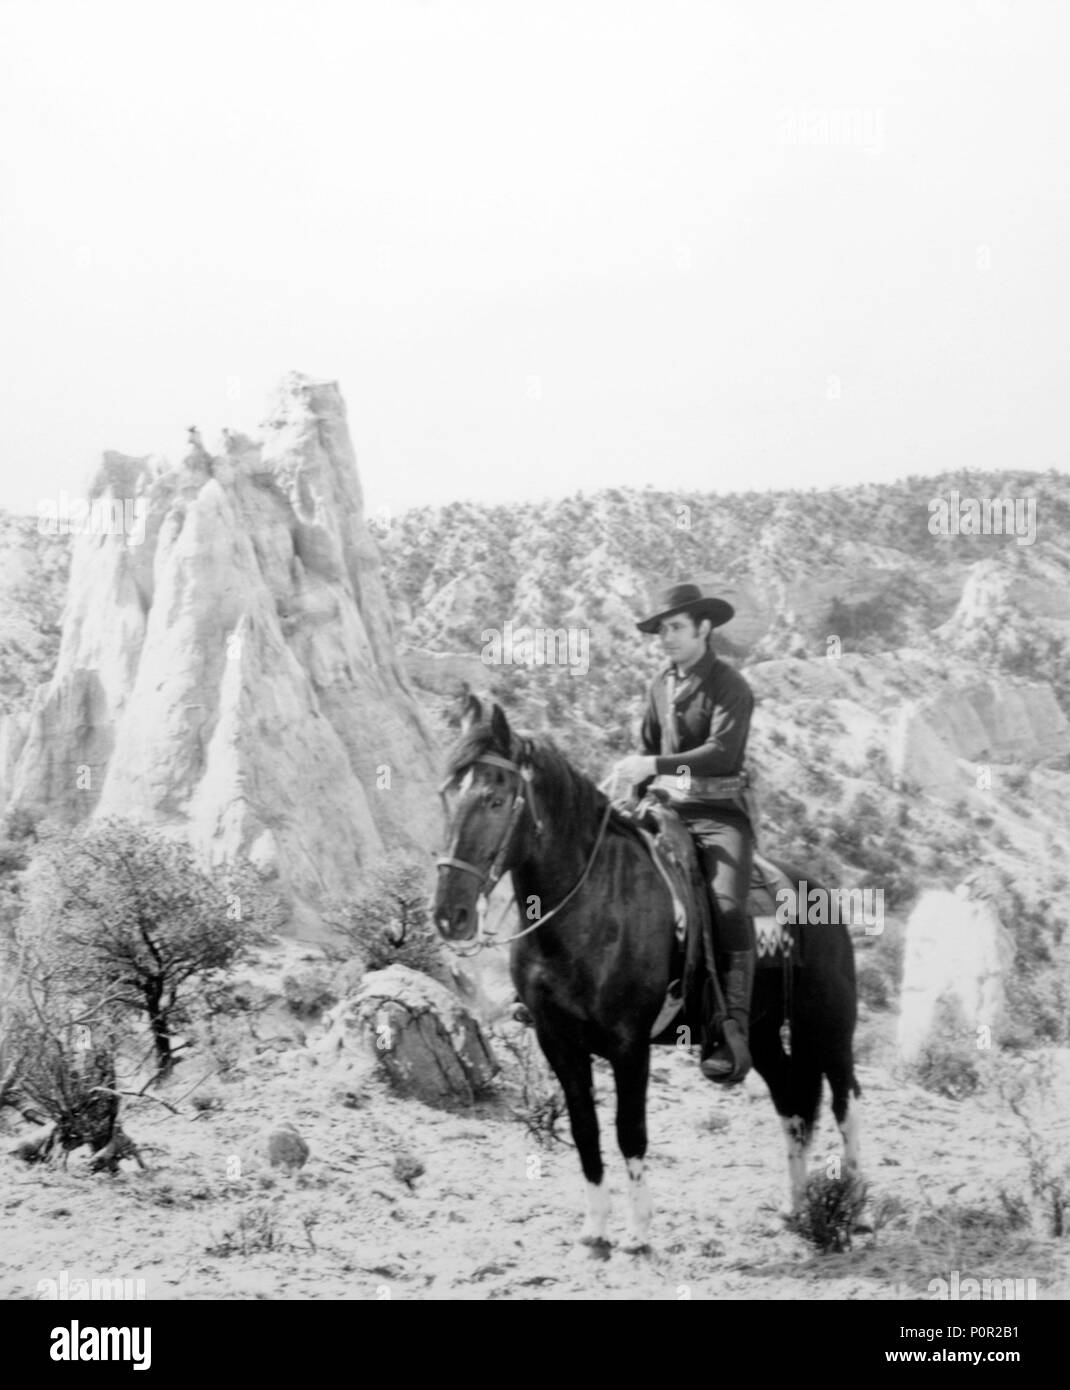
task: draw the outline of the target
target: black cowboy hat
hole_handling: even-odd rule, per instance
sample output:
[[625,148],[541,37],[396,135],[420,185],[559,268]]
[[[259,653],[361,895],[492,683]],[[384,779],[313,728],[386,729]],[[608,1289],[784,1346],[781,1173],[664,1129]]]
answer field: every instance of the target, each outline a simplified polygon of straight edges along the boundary
[[734,608],[722,599],[703,595],[701,589],[695,584],[682,582],[660,590],[653,602],[656,610],[653,615],[637,623],[639,630],[645,633],[657,633],[662,620],[676,613],[687,612],[697,621],[709,619],[713,628],[729,622],[734,615]]

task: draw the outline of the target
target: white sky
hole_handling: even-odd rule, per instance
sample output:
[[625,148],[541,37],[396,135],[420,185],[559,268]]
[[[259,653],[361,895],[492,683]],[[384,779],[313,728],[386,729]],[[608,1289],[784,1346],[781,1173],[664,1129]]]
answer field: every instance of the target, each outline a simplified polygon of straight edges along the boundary
[[[62,488],[77,489],[103,448],[180,457],[193,422],[213,449],[225,424],[255,433],[269,387],[289,368],[341,382],[370,509],[470,498],[524,500],[610,485],[729,489],[883,479],[953,466],[1065,468],[1070,346],[1070,82],[1070,5],[1026,0],[916,0],[893,4],[776,0],[713,3],[468,0],[85,2],[0,0],[0,504],[27,512]],[[789,116],[858,112],[860,142],[803,126],[793,135]]]

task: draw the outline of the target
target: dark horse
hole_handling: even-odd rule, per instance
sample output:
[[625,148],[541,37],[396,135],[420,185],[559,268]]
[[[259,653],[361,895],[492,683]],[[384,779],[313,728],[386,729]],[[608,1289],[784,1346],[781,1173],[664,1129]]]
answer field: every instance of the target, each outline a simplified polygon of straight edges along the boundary
[[[447,855],[440,860],[433,920],[448,943],[472,942],[479,928],[478,901],[510,870],[521,922],[511,948],[512,980],[533,1018],[539,1044],[563,1088],[589,1195],[583,1240],[605,1242],[609,1207],[592,1085],[592,1054],[608,1059],[614,1074],[617,1097],[616,1130],[628,1174],[630,1222],[626,1249],[647,1245],[652,1206],[645,1183],[646,1109],[651,1029],[666,998],[675,947],[674,911],[669,891],[639,835],[613,812],[606,797],[548,742],[516,735],[496,704],[487,718],[479,699],[469,696],[459,742],[449,759],[449,784],[458,799],[452,808]],[[804,968],[793,970],[790,987],[791,1055],[787,1057],[779,1036],[784,1014],[784,971],[758,970],[750,1034],[753,1065],[766,1082],[787,1134],[793,1203],[798,1207],[805,1184],[806,1157],[825,1075],[831,1086],[834,1114],[844,1139],[847,1171],[858,1170],[857,1119],[850,1100],[859,1093],[853,1074],[852,1041],[856,1010],[853,952],[846,926],[797,926]]]

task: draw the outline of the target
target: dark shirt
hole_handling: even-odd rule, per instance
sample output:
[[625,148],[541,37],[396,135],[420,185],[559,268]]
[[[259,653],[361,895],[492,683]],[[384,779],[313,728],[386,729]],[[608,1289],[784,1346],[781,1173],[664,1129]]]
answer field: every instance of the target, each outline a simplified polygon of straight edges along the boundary
[[[644,753],[656,756],[656,773],[671,776],[686,767],[693,777],[727,777],[742,770],[754,699],[750,686],[741,674],[708,650],[681,680],[672,663],[661,670],[652,683],[641,735]],[[666,737],[670,715],[668,708],[668,678],[671,672],[676,676],[673,716],[676,737],[675,752]]]

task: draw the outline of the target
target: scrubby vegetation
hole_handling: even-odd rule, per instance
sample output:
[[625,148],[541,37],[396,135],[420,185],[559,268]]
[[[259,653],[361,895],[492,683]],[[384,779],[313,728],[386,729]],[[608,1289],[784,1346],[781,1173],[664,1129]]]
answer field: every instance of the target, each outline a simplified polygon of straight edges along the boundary
[[96,1155],[94,1166],[114,1172],[121,1158],[141,1156],[119,1121],[123,1098],[140,1095],[170,1074],[186,1041],[179,1043],[177,1030],[211,1021],[216,1030],[227,1027],[226,974],[242,955],[278,924],[278,906],[243,866],[211,877],[198,868],[188,847],[132,823],[106,819],[70,832],[9,818],[6,843],[19,849],[0,880],[5,896],[0,935],[0,1102],[38,1123],[52,1122],[50,1132],[20,1152],[28,1162],[88,1144]]
[[431,882],[425,860],[399,851],[368,871],[360,891],[349,898],[331,900],[324,910],[324,919],[336,936],[328,953],[336,960],[356,960],[367,970],[380,970],[397,963],[442,979],[446,968],[441,941],[430,922],[428,910]]
[[973,1094],[982,1082],[976,1031],[968,1026],[960,1002],[955,997],[945,996],[936,1003],[931,1030],[912,1069],[913,1078],[925,1088],[952,1099],[958,1099]]
[[817,1173],[808,1178],[802,1209],[791,1218],[790,1228],[823,1253],[846,1251],[852,1247],[853,1236],[867,1199],[867,1185],[853,1174],[831,1176],[825,1173]]

